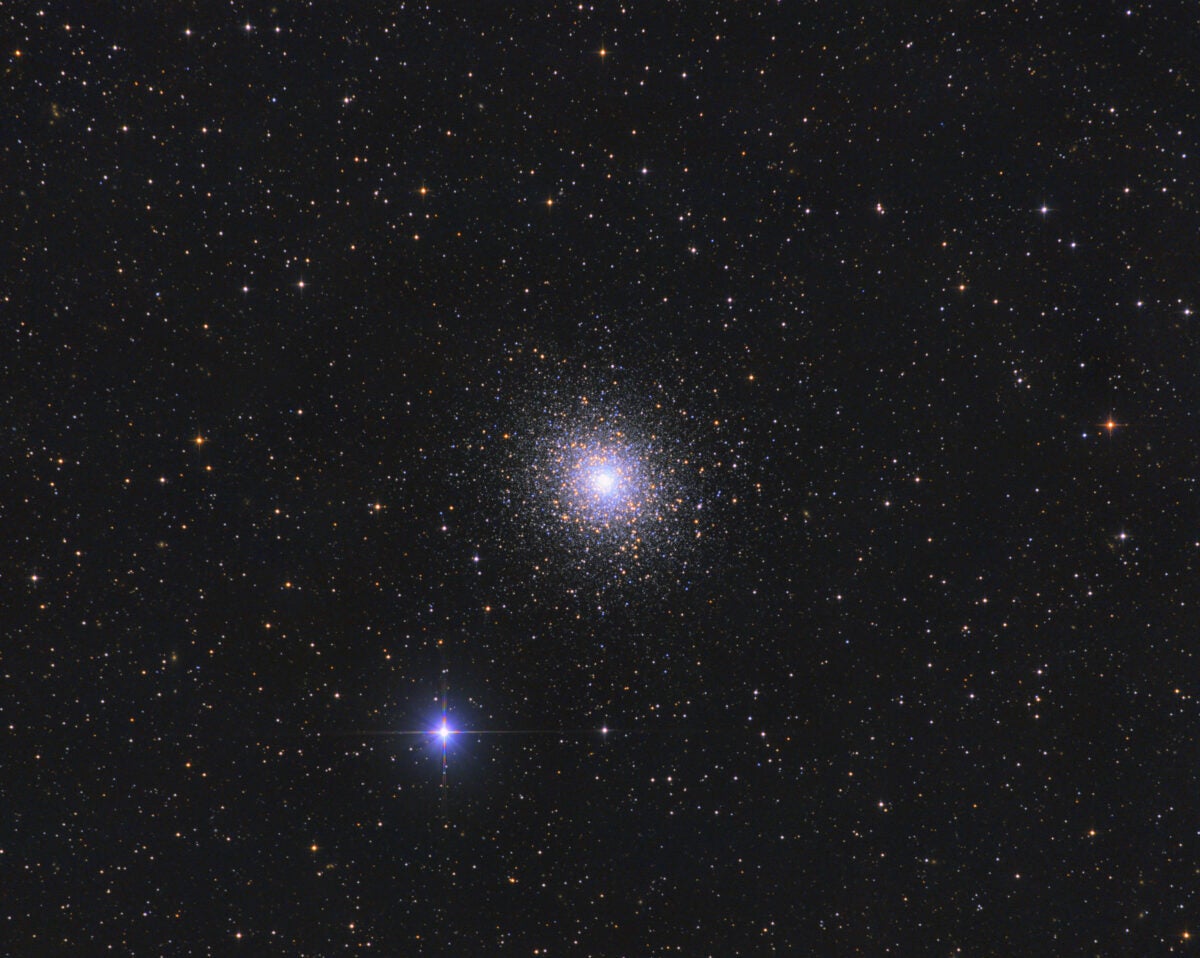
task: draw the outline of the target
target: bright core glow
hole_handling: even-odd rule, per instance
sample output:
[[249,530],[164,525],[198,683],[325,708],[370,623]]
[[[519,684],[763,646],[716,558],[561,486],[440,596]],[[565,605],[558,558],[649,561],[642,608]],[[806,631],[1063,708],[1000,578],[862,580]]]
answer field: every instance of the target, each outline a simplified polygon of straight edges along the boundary
[[446,742],[451,732],[451,731],[444,720],[438,731],[438,734],[443,742]]
[[592,476],[592,484],[595,491],[601,495],[607,495],[613,491],[617,483],[616,475],[610,469],[600,469]]

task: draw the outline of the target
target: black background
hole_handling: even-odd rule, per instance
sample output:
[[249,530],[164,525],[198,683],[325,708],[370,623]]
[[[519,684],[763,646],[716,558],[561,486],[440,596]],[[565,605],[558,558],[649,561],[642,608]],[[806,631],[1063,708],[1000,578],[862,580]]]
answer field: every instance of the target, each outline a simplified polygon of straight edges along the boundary
[[[6,953],[631,955],[1182,954],[1197,931],[1197,407],[1196,10],[1172,3],[516,5],[512,9],[402,4],[13,4],[4,12],[3,391],[0,931]],[[685,509],[705,505],[701,539],[674,523],[632,576],[536,504],[537,452],[587,393],[638,434],[665,437],[649,468],[677,467]],[[443,683],[461,734],[450,739],[445,793],[437,744],[424,735],[365,735],[434,727]]]

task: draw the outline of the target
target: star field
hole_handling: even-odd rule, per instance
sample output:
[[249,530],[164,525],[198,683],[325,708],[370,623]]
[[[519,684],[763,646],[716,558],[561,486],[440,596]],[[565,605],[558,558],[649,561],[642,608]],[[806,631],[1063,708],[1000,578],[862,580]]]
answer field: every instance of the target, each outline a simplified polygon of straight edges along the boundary
[[1183,4],[1030,2],[962,6],[786,3],[446,7],[404,4],[7,5],[0,13],[6,124],[0,317],[0,527],[0,952],[16,955],[1189,955],[1200,934],[1200,776],[1196,586],[1200,569],[1197,158],[1197,16]]

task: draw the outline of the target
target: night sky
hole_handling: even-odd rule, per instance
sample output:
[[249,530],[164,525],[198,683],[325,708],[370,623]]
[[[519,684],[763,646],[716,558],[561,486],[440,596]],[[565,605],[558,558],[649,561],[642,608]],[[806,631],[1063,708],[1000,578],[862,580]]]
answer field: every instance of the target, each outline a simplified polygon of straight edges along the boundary
[[1141,955],[1189,953],[1200,935],[1200,419],[1199,18],[1189,3],[785,3],[460,5],[290,3],[10,4],[3,13],[0,575],[0,953],[15,955],[842,955]]

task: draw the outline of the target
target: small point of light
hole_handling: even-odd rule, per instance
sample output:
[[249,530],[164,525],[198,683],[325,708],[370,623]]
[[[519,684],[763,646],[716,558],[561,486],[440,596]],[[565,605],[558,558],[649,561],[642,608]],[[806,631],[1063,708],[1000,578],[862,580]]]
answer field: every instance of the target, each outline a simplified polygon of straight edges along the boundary
[[601,733],[601,734],[606,735],[608,734],[609,730],[606,725],[600,729]]

